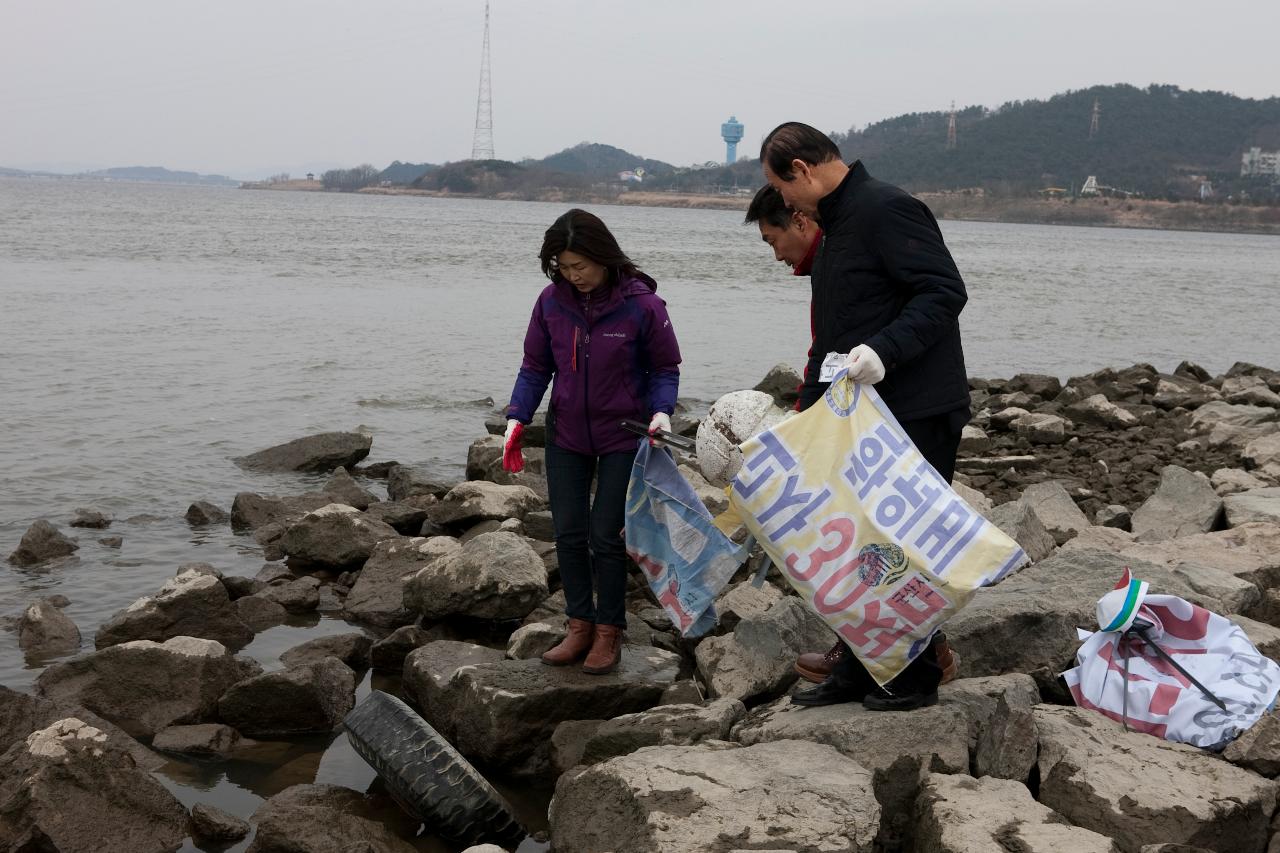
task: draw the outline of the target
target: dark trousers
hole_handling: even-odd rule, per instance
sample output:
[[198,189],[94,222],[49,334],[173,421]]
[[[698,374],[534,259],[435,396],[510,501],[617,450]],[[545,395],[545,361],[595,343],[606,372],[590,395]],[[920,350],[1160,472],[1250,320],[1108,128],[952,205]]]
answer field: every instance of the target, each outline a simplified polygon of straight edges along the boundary
[[[626,492],[635,456],[635,450],[595,456],[566,451],[549,442],[546,447],[545,465],[560,575],[565,595],[567,616],[596,623],[625,627],[625,596],[627,576],[627,561],[623,536]],[[591,495],[593,476],[596,481],[594,501]]]
[[[916,420],[900,422],[900,426],[926,459],[948,483],[952,481],[962,428],[968,420],[968,410],[960,410]],[[935,692],[941,680],[942,670],[938,663],[936,647],[932,642],[922,653],[884,688],[889,692],[896,695]],[[846,654],[841,658],[833,672],[832,677],[863,695],[876,689],[877,684],[854,654]]]

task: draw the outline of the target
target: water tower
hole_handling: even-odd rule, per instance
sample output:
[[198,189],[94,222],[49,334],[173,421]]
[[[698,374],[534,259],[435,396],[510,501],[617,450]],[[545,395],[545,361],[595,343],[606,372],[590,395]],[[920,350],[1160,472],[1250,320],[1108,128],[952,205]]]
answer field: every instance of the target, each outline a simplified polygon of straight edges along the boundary
[[736,120],[736,116],[731,116],[729,120],[721,125],[721,134],[726,146],[726,164],[731,165],[736,162],[736,145],[742,140],[744,133],[744,126]]

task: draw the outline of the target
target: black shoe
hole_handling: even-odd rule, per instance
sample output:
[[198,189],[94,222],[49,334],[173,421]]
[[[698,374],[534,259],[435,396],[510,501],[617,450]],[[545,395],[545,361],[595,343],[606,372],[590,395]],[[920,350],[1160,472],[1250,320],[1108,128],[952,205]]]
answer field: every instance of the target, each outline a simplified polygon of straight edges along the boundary
[[832,677],[828,677],[826,680],[814,687],[792,694],[791,699],[792,704],[813,707],[852,702],[861,700],[865,694],[843,683],[838,682]]
[[890,694],[881,689],[867,695],[863,700],[863,706],[869,711],[908,711],[937,704],[938,696],[936,691],[928,694],[920,693]]

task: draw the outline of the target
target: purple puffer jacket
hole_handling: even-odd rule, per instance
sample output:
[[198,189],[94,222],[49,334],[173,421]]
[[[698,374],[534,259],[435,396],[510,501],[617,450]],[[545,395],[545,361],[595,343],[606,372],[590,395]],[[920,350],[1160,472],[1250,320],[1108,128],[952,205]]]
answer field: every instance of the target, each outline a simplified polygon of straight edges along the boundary
[[593,455],[636,449],[638,437],[620,428],[620,420],[631,419],[648,423],[654,412],[673,413],[678,391],[680,352],[663,300],[656,296],[656,281],[642,273],[627,277],[603,293],[593,292],[589,304],[566,280],[556,280],[543,289],[534,307],[524,344],[524,357],[506,414],[524,424],[529,423],[554,375],[549,417],[556,445],[570,451]]

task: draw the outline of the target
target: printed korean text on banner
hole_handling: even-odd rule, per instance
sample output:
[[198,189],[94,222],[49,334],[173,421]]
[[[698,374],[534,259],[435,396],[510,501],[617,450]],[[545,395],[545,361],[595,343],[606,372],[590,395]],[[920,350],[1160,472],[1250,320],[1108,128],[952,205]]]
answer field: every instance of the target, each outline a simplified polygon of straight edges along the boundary
[[1027,561],[1021,547],[961,499],[914,447],[872,386],[852,383],[841,373],[816,405],[743,443],[743,464],[731,487],[730,498],[749,529],[789,581],[855,653],[880,685],[888,682],[918,656],[940,624],[967,603],[976,589],[1000,579]]
[[709,511],[677,469],[668,451],[652,447],[643,439],[637,452],[627,493],[625,535],[627,553],[640,566],[657,599],[684,637],[702,636],[716,624],[713,602],[746,558],[750,543],[736,544],[718,529]]
[[[1254,724],[1273,705],[1280,690],[1280,666],[1260,653],[1240,628],[1221,616],[1173,595],[1151,594],[1140,597],[1129,620],[1139,626],[1141,634],[1118,621],[1095,633],[1080,631],[1083,642],[1076,656],[1077,666],[1062,674],[1078,706],[1100,712],[1133,730],[1209,749],[1220,749]],[[1133,588],[1127,569],[1116,589]],[[1196,681],[1225,706],[1225,710],[1202,691]]]

